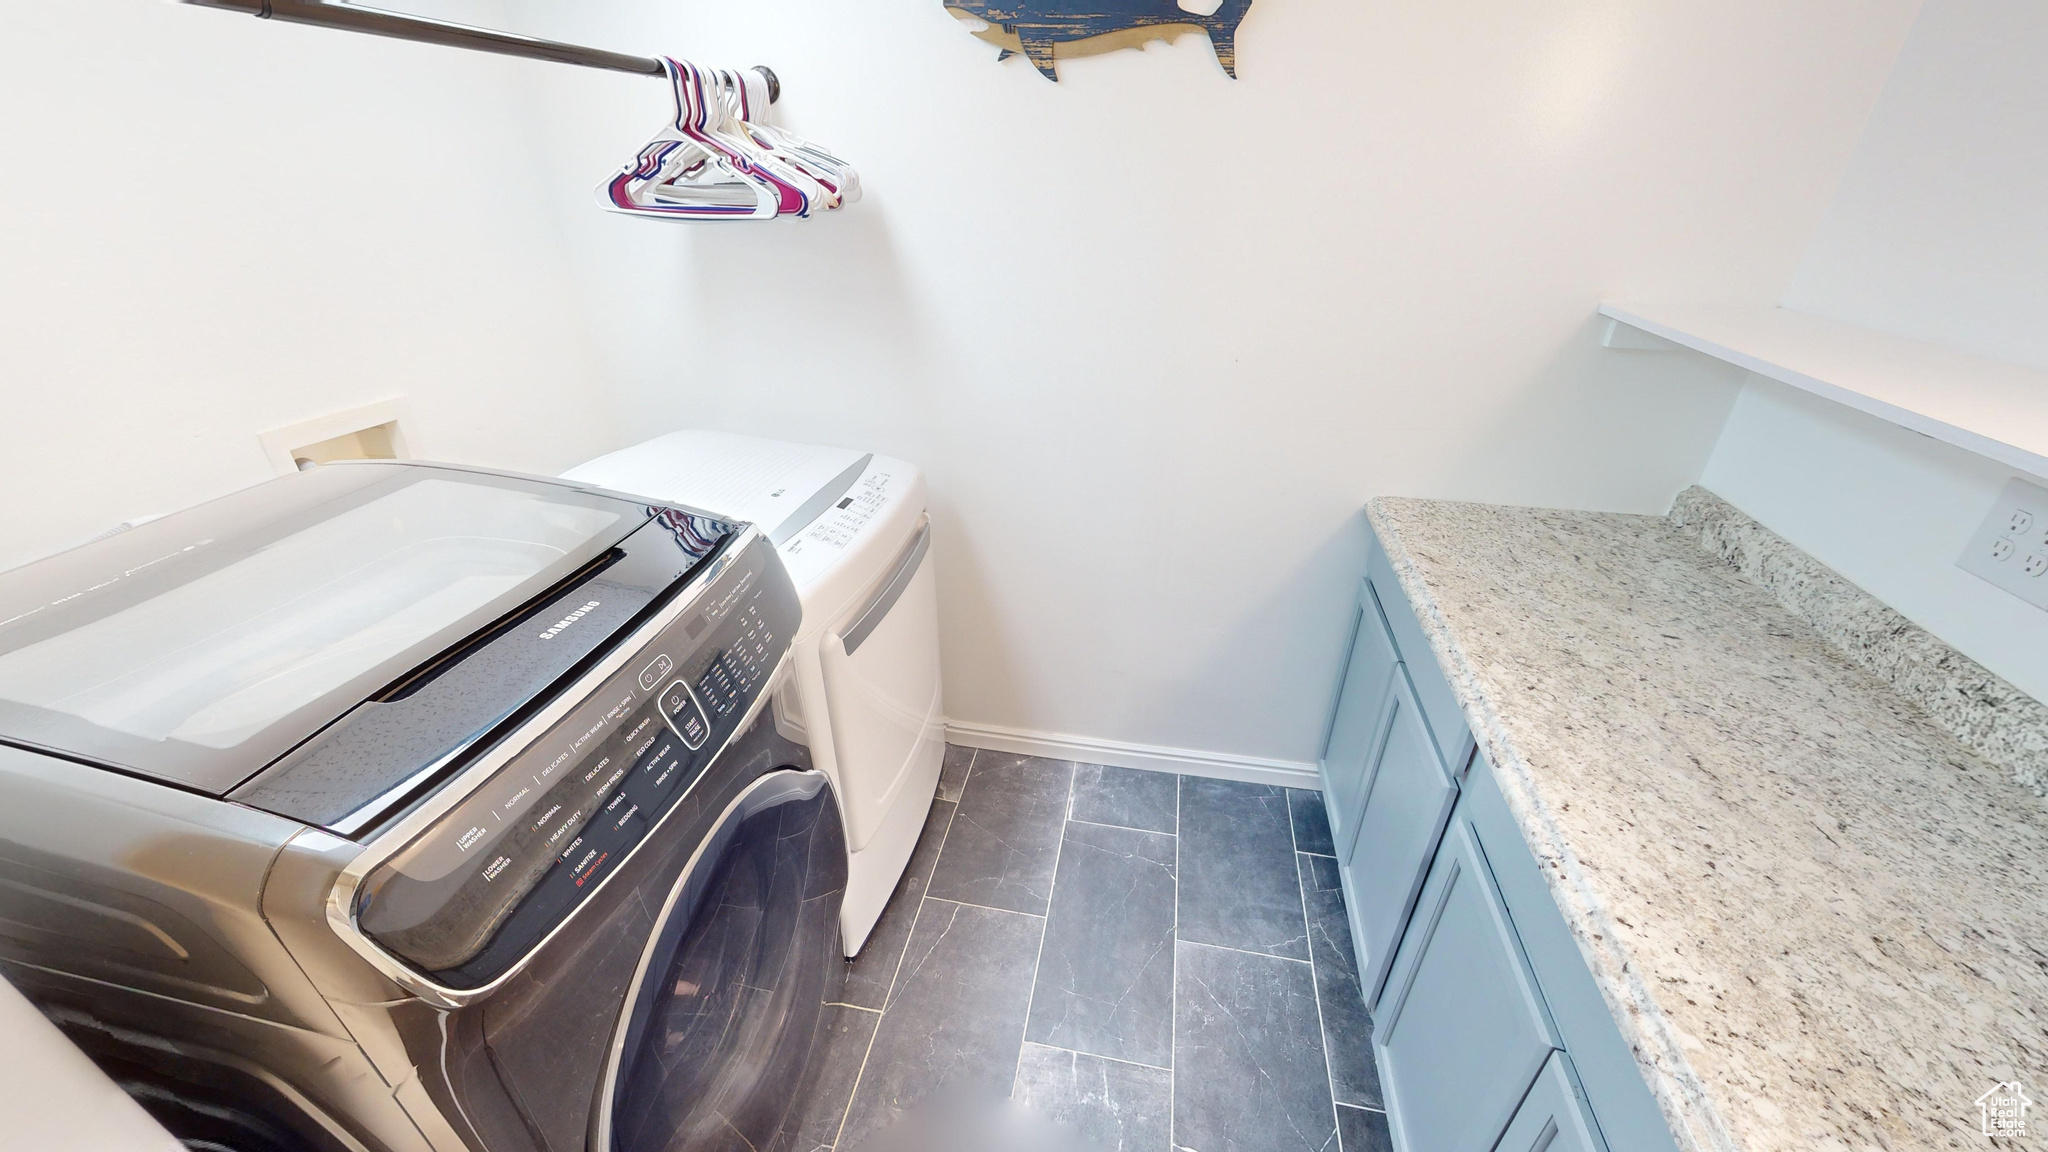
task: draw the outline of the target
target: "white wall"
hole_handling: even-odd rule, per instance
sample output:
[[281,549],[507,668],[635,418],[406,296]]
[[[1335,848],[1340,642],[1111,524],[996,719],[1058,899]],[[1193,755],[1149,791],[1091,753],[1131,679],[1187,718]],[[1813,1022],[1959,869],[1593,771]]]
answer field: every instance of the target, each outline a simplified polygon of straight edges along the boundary
[[435,457],[554,471],[615,441],[612,404],[563,264],[560,234],[540,195],[517,87],[524,64],[145,0],[64,3],[0,0],[0,107],[6,108],[6,146],[0,150],[0,391],[7,417],[0,476],[0,569],[70,544],[133,516],[178,508],[269,477],[258,432],[401,392],[412,400],[415,440]]
[[833,146],[861,167],[869,199],[834,218],[765,225],[669,226],[593,212],[589,192],[666,114],[663,90],[639,79],[562,70],[542,81],[550,171],[601,343],[646,433],[687,424],[874,448],[924,463],[936,501],[949,713],[970,722],[1301,762],[1315,755],[1363,548],[1362,500],[1389,493],[1655,512],[1699,474],[1736,390],[1727,370],[1696,364],[1659,375],[1597,349],[1593,307],[1605,294],[1775,299],[1822,209],[1917,8],[1914,0],[1380,4],[1260,0],[1239,36],[1240,81],[1226,80],[1200,38],[1066,63],[1056,86],[970,37],[932,0],[893,4],[513,0],[522,29],[734,65],[771,63],[786,83],[783,123]]
[[[2025,0],[1928,0],[1830,206],[1785,295],[1785,305],[1898,334],[1946,343],[2011,361],[2048,369],[2048,67],[2048,8]],[[2034,697],[2048,700],[2048,615],[1953,565],[2011,472],[1989,461],[1758,378],[1746,385],[1704,473],[1704,484]]]
[[893,6],[510,0],[523,28],[782,71],[786,123],[837,147],[862,167],[870,198],[837,218],[771,226],[671,227],[596,212],[588,190],[664,116],[665,96],[652,82],[285,26],[143,0],[0,6],[0,97],[13,112],[0,181],[0,376],[15,431],[0,458],[0,565],[61,546],[126,517],[192,502],[265,477],[257,431],[402,391],[429,455],[545,471],[667,427],[695,425],[874,447],[927,465],[939,521],[950,713],[980,723],[1298,761],[1313,755],[1362,546],[1362,499],[1389,492],[1653,512],[1699,474],[1736,389],[1725,369],[1692,363],[1659,375],[1596,349],[1592,305],[1607,294],[1771,299],[1791,273],[1918,5],[1912,0],[1386,5],[1259,0],[1239,39],[1242,81],[1225,80],[1199,38],[1069,63],[1056,87],[969,37],[933,0]]
[[2048,7],[2035,0],[1929,0],[1814,239],[1784,295],[1784,305],[2037,368],[2048,368]]

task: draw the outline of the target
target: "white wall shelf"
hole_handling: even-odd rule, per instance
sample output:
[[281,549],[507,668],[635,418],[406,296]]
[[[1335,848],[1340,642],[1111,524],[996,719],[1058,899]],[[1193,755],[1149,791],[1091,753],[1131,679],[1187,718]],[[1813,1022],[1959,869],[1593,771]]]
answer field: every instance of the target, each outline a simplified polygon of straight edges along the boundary
[[1598,312],[1611,320],[1605,342],[1609,347],[1641,351],[1674,345],[1697,351],[2040,477],[2048,477],[2048,372],[1991,360],[1939,345],[1915,341],[1804,313],[1776,307],[1602,303]]

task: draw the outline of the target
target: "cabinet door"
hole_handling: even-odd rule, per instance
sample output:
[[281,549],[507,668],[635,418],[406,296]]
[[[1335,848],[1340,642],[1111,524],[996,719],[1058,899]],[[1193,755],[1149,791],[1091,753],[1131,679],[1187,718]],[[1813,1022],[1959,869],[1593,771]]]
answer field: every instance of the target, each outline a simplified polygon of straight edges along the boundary
[[1464,819],[1455,819],[1447,832],[1374,1013],[1376,1050],[1395,1144],[1405,1152],[1490,1152],[1557,1042],[1472,830]]
[[1387,553],[1374,535],[1368,551],[1368,578],[1376,591],[1402,659],[1406,662],[1425,716],[1445,760],[1455,766],[1462,766],[1474,743],[1455,692],[1437,662],[1415,612],[1398,581]]
[[1337,843],[1344,845],[1355,832],[1383,702],[1398,659],[1394,645],[1369,586],[1361,580],[1352,631],[1353,638],[1320,763],[1325,792],[1327,814]]
[[1530,1089],[1496,1148],[1496,1152],[1606,1152],[1592,1121],[1565,1053],[1553,1053]]
[[1396,669],[1381,709],[1358,816],[1335,836],[1339,860],[1350,881],[1347,896],[1363,994],[1369,1003],[1380,988],[1458,792],[1424,721],[1405,667]]

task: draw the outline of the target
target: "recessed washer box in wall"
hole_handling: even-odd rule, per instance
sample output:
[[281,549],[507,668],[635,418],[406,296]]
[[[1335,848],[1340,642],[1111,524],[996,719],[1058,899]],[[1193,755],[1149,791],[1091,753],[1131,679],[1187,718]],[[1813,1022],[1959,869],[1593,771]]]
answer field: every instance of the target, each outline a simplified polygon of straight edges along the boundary
[[2040,608],[2048,609],[2048,490],[2019,479],[2010,480],[1957,563],[1960,567]]
[[414,425],[407,401],[401,395],[326,414],[259,434],[259,441],[273,469],[281,475],[340,460],[386,459],[393,460],[414,459],[419,449],[411,435]]

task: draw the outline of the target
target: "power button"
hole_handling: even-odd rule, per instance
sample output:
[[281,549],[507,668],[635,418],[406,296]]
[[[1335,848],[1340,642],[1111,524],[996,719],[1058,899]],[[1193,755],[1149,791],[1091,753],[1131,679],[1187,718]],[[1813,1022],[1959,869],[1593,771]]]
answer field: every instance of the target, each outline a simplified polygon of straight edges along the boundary
[[662,712],[675,733],[690,750],[695,751],[702,747],[711,732],[706,714],[688,685],[680,679],[672,683],[661,697]]

